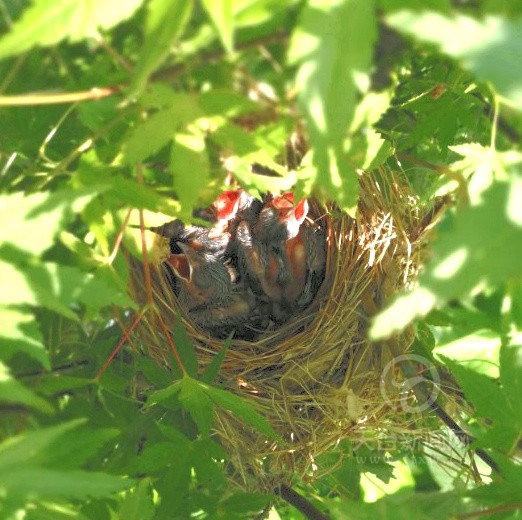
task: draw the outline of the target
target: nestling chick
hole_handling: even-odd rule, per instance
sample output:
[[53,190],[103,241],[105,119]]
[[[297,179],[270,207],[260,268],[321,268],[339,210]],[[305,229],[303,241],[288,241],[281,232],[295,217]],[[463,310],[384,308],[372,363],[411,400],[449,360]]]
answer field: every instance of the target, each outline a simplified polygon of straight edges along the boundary
[[205,305],[212,301],[221,301],[227,298],[232,289],[231,274],[222,261],[210,253],[198,252],[187,245],[179,242],[178,245],[183,254],[172,254],[167,260],[168,265],[172,268],[179,282],[178,299],[181,305],[188,310]]

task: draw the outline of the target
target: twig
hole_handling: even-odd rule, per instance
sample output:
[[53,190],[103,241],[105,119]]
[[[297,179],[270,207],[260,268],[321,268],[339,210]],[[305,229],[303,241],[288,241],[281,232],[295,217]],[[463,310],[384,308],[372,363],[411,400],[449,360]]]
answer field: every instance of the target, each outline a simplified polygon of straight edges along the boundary
[[500,512],[514,511],[522,509],[522,503],[514,503],[510,504],[507,504],[485,509],[474,511],[456,516],[460,520],[479,517],[482,516],[488,516]]
[[281,497],[284,500],[294,507],[305,516],[308,520],[329,520],[329,517],[318,509],[306,499],[299,494],[294,490],[283,483],[281,486],[275,489],[275,493]]
[[[436,413],[439,418],[465,446],[469,446],[474,442],[475,438],[460,427],[453,418],[449,416],[443,408],[435,401],[428,403],[431,409]],[[477,447],[474,451],[478,457],[482,459],[495,473],[500,474],[499,468],[495,461],[484,451]],[[427,402],[427,398],[423,388],[422,389],[417,386],[414,391],[423,401]]]
[[[26,94],[7,96],[0,96],[0,106],[27,106],[69,103],[91,100],[101,99],[122,91],[124,85],[111,85],[103,87],[94,87],[86,91],[54,93],[44,93]],[[283,42],[288,39],[288,33],[277,33],[271,35],[265,36],[238,44],[235,50],[243,50],[259,46]],[[172,67],[159,71],[151,76],[151,80],[160,80],[171,79],[179,75],[185,71],[188,66],[184,63],[178,63]],[[220,49],[202,54],[199,63],[203,64],[217,60],[225,55],[225,51]],[[127,69],[132,66],[127,63],[123,64],[119,59],[120,63]]]
[[6,96],[0,96],[0,106],[27,106],[71,103],[90,100],[98,100],[112,95],[121,90],[119,86],[110,86],[106,87],[94,87],[86,91],[51,93],[44,93],[26,94]]
[[113,250],[110,255],[108,259],[108,265],[112,264],[117,255],[120,246],[122,241],[124,232],[129,220],[130,216],[132,212],[132,208],[129,208],[127,212],[121,227],[116,238]]
[[452,170],[445,166],[436,165],[424,160],[416,158],[408,154],[401,153],[397,156],[399,160],[403,160],[422,167],[429,169],[458,183],[458,192],[460,196],[460,203],[464,206],[469,206],[469,197],[465,178],[458,172]]
[[148,307],[146,307],[138,314],[130,327],[126,332],[118,344],[104,364],[100,369],[96,375],[95,379],[99,380],[110,364],[114,358],[124,345],[128,339],[134,328],[138,325]]

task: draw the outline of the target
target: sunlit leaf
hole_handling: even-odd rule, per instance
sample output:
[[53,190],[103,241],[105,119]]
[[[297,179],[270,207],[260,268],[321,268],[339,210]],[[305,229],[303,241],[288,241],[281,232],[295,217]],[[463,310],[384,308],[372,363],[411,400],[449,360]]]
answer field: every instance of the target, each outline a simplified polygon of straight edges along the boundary
[[205,392],[212,400],[215,404],[225,409],[230,411],[237,417],[241,419],[247,424],[251,426],[261,433],[274,440],[282,440],[273,429],[265,418],[258,412],[244,399],[230,392],[201,383],[200,384]]
[[73,218],[95,194],[92,190],[84,190],[76,191],[70,190],[65,190],[61,192],[49,193],[36,193],[26,196],[22,193],[17,193],[10,195],[3,195],[0,207],[0,219],[3,224],[0,228],[0,245],[14,247],[19,250],[35,255],[42,253],[52,245],[61,225]]
[[364,2],[331,0],[327,2],[316,1],[308,2],[302,12],[300,21],[292,36],[289,52],[289,62],[299,64],[296,80],[299,105],[307,121],[313,148],[313,162],[318,172],[317,180],[318,186],[328,198],[336,200],[344,210],[354,211],[358,194],[356,170],[349,165],[343,155],[343,142],[355,112],[357,96],[357,85],[368,71],[371,61],[373,44],[376,38],[376,21],[373,1]]
[[210,165],[205,146],[205,136],[203,132],[196,128],[190,128],[191,131],[176,134],[171,151],[170,165],[173,175],[173,185],[176,192],[185,215],[190,218],[194,207],[198,200],[200,191],[207,185],[209,179],[210,169]]
[[0,308],[0,313],[2,317],[2,326],[0,329],[0,359],[9,360],[16,352],[23,352],[40,362],[46,369],[50,370],[50,364],[48,354],[44,347],[42,335],[37,326],[33,315],[13,309]]
[[460,211],[446,227],[440,231],[439,238],[433,245],[433,258],[420,278],[418,287],[406,294],[397,297],[394,302],[376,317],[371,329],[371,335],[375,338],[384,337],[402,329],[416,317],[427,314],[434,306],[452,298],[464,297],[481,288],[498,284],[509,278],[522,275],[522,264],[518,261],[522,256],[522,228],[516,218],[506,213],[505,208],[509,200],[516,201],[513,206],[519,209],[522,205],[522,184],[515,174],[510,183],[496,183],[483,194],[484,203]]
[[218,32],[220,38],[227,52],[232,52],[233,48],[233,0],[203,0],[202,3]]
[[141,4],[143,0],[126,0],[122,2],[118,0],[56,0],[51,3],[45,0],[34,0],[33,5],[25,10],[22,16],[11,29],[0,41],[0,58],[24,52],[35,46],[47,47],[55,44],[65,39],[74,42],[90,37],[96,37],[98,29],[108,29],[130,17]]
[[77,316],[70,306],[80,303],[85,305],[91,311],[99,309],[101,305],[108,305],[112,303],[122,306],[134,307],[133,301],[117,287],[108,285],[106,281],[98,279],[95,275],[81,271],[73,267],[49,263],[28,266],[23,268],[0,262],[0,275],[6,279],[4,303],[11,304],[21,304],[40,305],[75,320]]
[[72,471],[62,471],[50,469],[28,467],[28,468],[13,469],[0,475],[0,487],[13,498],[28,499],[49,499],[63,497],[72,498],[105,497],[133,486],[133,481],[105,473],[100,472]]
[[172,46],[183,31],[192,12],[193,4],[192,0],[153,0],[148,3],[148,9],[145,32],[145,43],[141,51],[134,73],[131,91],[134,95],[143,89],[151,73],[155,71],[158,66],[162,64],[171,51]]
[[481,19],[463,15],[457,15],[450,18],[434,12],[427,11],[419,13],[411,11],[401,11],[387,15],[386,22],[397,30],[413,36],[419,40],[435,44],[444,52],[453,57],[459,59],[463,66],[475,74],[478,78],[491,82],[499,93],[513,103],[514,107],[522,108],[522,41],[519,36],[522,30],[522,19],[511,20],[498,16],[489,15]]
[[131,165],[138,161],[142,160],[156,152],[168,143],[182,124],[192,121],[200,115],[200,110],[195,100],[192,96],[179,93],[171,106],[155,113],[134,128],[126,139],[124,146],[124,154],[126,162]]

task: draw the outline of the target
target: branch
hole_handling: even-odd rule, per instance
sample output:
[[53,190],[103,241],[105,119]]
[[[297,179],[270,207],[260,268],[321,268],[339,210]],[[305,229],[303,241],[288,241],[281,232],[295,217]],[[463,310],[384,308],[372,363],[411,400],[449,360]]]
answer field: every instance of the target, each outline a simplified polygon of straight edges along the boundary
[[[103,87],[94,87],[89,90],[85,91],[58,93],[41,93],[4,96],[0,96],[0,106],[28,106],[71,103],[84,101],[101,99],[122,91],[125,85],[114,85]],[[236,45],[236,50],[244,50],[250,48],[283,42],[288,39],[288,33],[276,33],[270,35],[247,41]],[[151,76],[151,80],[159,80],[172,79],[178,76],[187,69],[186,63],[178,63],[170,68],[159,71]],[[202,54],[199,63],[200,65],[220,59],[227,53],[223,50],[215,50]]]
[[283,483],[280,487],[275,489],[275,493],[281,497],[284,500],[294,507],[300,512],[309,520],[329,520],[329,517],[318,509],[306,499],[299,494],[294,490]]

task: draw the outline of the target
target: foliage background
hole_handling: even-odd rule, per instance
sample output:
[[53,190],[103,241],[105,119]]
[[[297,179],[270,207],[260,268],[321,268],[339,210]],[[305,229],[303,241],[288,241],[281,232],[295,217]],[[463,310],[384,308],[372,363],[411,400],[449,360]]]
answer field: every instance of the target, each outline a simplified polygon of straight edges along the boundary
[[[213,406],[225,406],[269,436],[269,427],[253,411],[194,378],[177,379],[140,354],[133,342],[96,378],[138,310],[127,294],[127,268],[116,245],[123,223],[138,225],[141,209],[149,226],[176,216],[190,221],[193,208],[208,205],[223,186],[227,167],[251,192],[294,188],[298,193],[336,200],[344,210],[354,213],[357,200],[357,169],[384,165],[403,170],[423,203],[456,189],[457,203],[440,224],[431,259],[415,290],[396,299],[373,323],[372,336],[380,339],[416,319],[418,353],[444,361],[475,410],[465,426],[499,467],[499,473],[487,476],[488,468],[478,465],[483,479],[474,483],[465,472],[449,475],[426,454],[414,453],[400,444],[367,453],[342,444],[346,460],[338,470],[313,483],[295,481],[296,490],[333,518],[469,518],[519,518],[522,501],[522,471],[519,458],[522,428],[522,184],[520,138],[522,127],[522,3],[518,0],[308,0],[200,0],[33,0],[1,0],[0,5],[0,222],[0,277],[2,284],[0,335],[0,516],[7,519],[93,519],[250,518],[276,496],[246,495],[227,487],[223,469],[226,456],[208,433]],[[312,149],[300,171],[269,178],[251,173],[251,162],[278,169],[287,138],[300,122],[306,125]],[[297,519],[302,515],[284,502],[276,501],[270,518]],[[127,225],[123,243],[140,258],[140,233]],[[175,338],[188,360],[192,353],[186,338]]]

